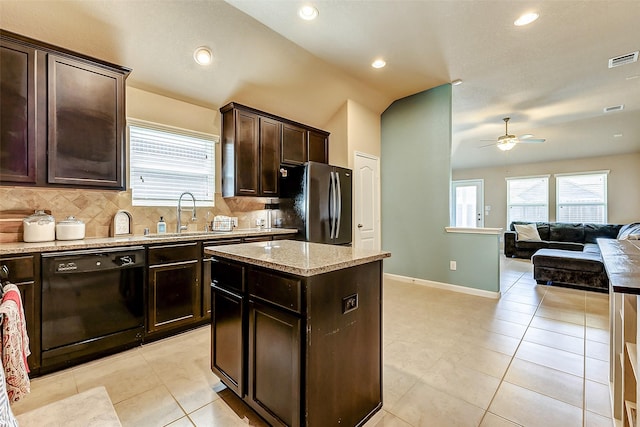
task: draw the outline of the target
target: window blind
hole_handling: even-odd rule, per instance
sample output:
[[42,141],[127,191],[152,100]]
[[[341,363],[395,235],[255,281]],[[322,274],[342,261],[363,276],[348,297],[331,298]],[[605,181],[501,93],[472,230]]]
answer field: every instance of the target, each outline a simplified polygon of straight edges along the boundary
[[189,131],[136,121],[129,124],[130,158],[130,180],[132,191],[133,205],[154,206],[172,206],[176,204],[179,196],[186,190],[194,195],[199,206],[214,206],[214,170],[215,162],[214,155],[215,137],[210,135],[189,132]]
[[543,222],[548,221],[549,214],[548,203],[548,176],[535,176],[537,177],[515,178],[507,178],[507,226],[514,221]]
[[557,221],[577,223],[583,222],[592,223],[607,223],[607,172],[599,172],[593,173],[573,175],[556,175],[557,197]]

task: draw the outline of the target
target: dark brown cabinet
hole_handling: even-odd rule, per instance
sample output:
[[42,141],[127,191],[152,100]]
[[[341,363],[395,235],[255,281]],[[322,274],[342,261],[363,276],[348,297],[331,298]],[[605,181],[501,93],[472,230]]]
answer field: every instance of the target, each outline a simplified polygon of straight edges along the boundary
[[[210,319],[212,311],[211,284],[212,283],[211,270],[211,257],[203,253],[202,254],[202,287],[201,310],[201,317],[203,318]],[[233,238],[235,239],[216,240],[202,243],[202,248],[210,246],[216,246],[230,244],[237,244],[242,243],[242,238]]]
[[220,109],[222,116],[222,197],[247,196],[278,197],[280,164],[298,165],[310,160],[328,163],[328,141],[329,133],[324,131],[307,126],[264,112],[235,103],[230,103]]
[[[359,425],[382,407],[381,381],[382,377],[381,333],[382,262],[378,261],[308,277],[301,277],[227,259],[216,255],[212,264],[212,276],[219,277],[213,285],[214,310],[212,316],[212,370],[228,386],[272,426]],[[220,283],[235,284],[223,287]]]
[[0,85],[1,119],[0,138],[0,183],[42,186],[62,186],[124,189],[126,172],[125,161],[125,80],[131,70],[2,30],[0,36],[1,60]]
[[0,43],[0,177],[3,181],[19,183],[36,183],[36,78],[36,52],[34,48],[14,43],[3,38]]
[[8,271],[9,281],[17,285],[21,294],[31,355],[27,359],[28,364],[32,374],[36,374],[40,367],[41,356],[40,347],[40,289],[40,259],[39,255],[23,255],[0,258],[0,268],[6,266]]
[[48,146],[48,183],[115,188],[124,188],[124,115],[122,106],[124,105],[124,75],[79,61],[49,53],[48,58]]
[[290,124],[283,124],[282,147],[282,151],[281,162],[284,164],[302,164],[308,159],[307,150],[307,132],[304,128]]
[[147,333],[152,334],[185,326],[195,323],[200,317],[201,308],[199,279],[200,275],[200,260],[201,256],[197,242],[156,246],[148,248],[148,260]]
[[323,163],[328,163],[328,134],[326,133],[315,131],[308,131],[307,137],[308,145],[308,160],[311,161]]

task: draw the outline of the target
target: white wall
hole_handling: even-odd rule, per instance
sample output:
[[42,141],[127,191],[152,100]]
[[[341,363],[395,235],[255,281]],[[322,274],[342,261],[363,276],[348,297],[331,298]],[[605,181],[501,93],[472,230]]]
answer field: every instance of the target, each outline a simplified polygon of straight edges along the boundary
[[580,159],[564,161],[518,165],[506,165],[502,167],[456,170],[452,171],[452,180],[477,179],[484,179],[485,205],[491,205],[490,215],[485,217],[485,227],[506,227],[506,183],[505,178],[510,177],[541,175],[551,175],[549,181],[549,221],[555,221],[556,215],[556,205],[555,200],[556,192],[554,174],[561,173],[576,173],[589,171],[610,170],[608,177],[608,223],[623,224],[640,220],[640,192],[637,187],[640,182],[640,153],[622,155]]

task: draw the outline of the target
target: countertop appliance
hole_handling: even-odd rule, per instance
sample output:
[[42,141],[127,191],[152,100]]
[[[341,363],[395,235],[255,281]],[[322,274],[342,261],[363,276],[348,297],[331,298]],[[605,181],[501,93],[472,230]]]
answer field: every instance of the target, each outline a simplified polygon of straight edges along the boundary
[[351,243],[352,239],[352,170],[317,162],[308,162],[301,166],[293,167],[282,167],[280,177],[280,207],[283,227],[299,229],[298,238],[309,242],[346,245]]
[[42,352],[41,370],[44,372],[78,363],[125,348],[141,344],[144,332],[144,302],[145,250],[141,245],[132,247],[46,253],[42,255],[42,330],[41,334]]

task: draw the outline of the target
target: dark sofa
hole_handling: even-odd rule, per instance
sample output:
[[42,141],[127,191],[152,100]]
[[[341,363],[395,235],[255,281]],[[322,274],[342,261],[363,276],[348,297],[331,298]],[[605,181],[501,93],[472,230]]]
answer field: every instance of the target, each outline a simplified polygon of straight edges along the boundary
[[597,242],[597,238],[617,238],[622,225],[581,223],[577,224],[565,223],[536,223],[536,227],[540,236],[540,241],[518,240],[514,224],[529,224],[525,222],[516,222],[511,224],[511,231],[505,231],[505,256],[525,258],[531,258],[534,268],[534,279],[540,284],[556,284],[566,286],[584,288],[608,292],[608,279]]

